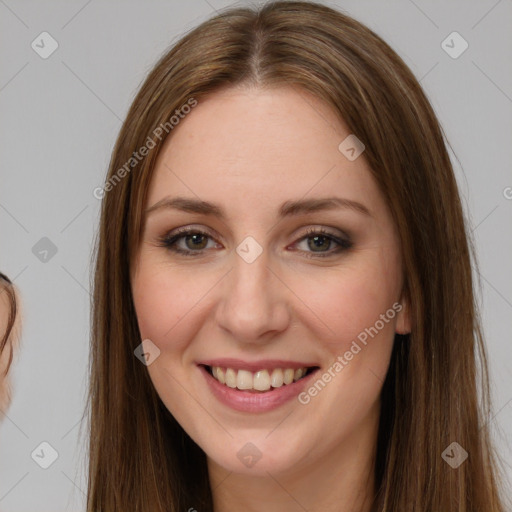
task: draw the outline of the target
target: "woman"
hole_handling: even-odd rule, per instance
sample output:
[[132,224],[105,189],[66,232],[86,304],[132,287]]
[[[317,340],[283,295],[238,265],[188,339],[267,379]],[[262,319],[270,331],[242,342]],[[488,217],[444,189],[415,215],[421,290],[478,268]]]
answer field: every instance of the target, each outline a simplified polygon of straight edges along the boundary
[[[495,457],[487,430],[489,414],[485,352],[474,302],[469,247],[459,195],[442,132],[429,103],[410,70],[382,39],[354,19],[322,5],[304,2],[273,2],[256,11],[244,7],[223,12],[186,35],[155,65],[134,101],[119,135],[104,188],[94,287],[90,413],[89,511],[250,510],[327,510],[447,512],[504,512]],[[483,410],[478,407],[476,355],[483,355]]]
[[[20,316],[18,312],[19,302],[14,286],[7,276],[0,272],[0,412],[5,413],[10,405],[11,399],[11,391],[8,372],[11,365],[20,333]],[[0,420],[4,418],[0,415]]]

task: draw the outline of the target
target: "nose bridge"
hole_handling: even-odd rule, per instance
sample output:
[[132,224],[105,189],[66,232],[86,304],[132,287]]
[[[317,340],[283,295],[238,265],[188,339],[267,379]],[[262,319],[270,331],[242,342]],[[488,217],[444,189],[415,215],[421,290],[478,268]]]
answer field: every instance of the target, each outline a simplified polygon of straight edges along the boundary
[[226,281],[217,318],[219,325],[232,333],[235,338],[240,341],[256,341],[269,331],[277,331],[285,328],[288,320],[287,307],[285,303],[285,295],[281,289],[282,285],[273,274],[269,253],[251,237],[247,237],[236,249],[233,254],[233,267],[226,277]]
[[263,252],[253,258],[246,259],[241,253],[243,247],[241,243],[234,258],[232,276],[231,275],[232,285],[231,292],[235,295],[244,300],[244,303],[253,302],[253,306],[260,307],[268,303],[270,288],[269,284],[270,274],[268,252]]

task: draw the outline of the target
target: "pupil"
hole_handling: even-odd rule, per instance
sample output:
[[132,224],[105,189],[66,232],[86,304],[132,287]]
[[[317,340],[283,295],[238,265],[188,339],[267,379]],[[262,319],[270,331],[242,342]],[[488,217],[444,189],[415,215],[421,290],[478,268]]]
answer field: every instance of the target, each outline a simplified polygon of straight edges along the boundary
[[[313,240],[313,246],[310,245],[310,248],[314,249],[315,248],[322,248],[322,244],[326,249],[329,247],[330,241],[326,236],[315,236],[309,240]],[[324,244],[320,243],[318,243],[321,238],[324,242]]]
[[194,244],[192,248],[198,249],[197,248],[201,249],[205,247],[199,247],[200,243],[201,245],[201,241],[204,243],[205,236],[201,234],[194,234],[186,236],[186,240],[187,244],[188,244],[188,242],[192,240]]

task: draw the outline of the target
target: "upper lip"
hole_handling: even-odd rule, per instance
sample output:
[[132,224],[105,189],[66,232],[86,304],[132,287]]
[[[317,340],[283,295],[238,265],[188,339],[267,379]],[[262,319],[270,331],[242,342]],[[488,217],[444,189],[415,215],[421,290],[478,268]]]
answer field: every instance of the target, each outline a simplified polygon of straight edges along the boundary
[[294,369],[314,367],[318,367],[319,365],[315,363],[270,359],[263,359],[255,361],[246,361],[234,358],[220,358],[201,361],[197,364],[214,367],[229,368],[239,370],[245,370],[253,372],[264,369],[273,369],[278,368],[285,369],[290,368]]

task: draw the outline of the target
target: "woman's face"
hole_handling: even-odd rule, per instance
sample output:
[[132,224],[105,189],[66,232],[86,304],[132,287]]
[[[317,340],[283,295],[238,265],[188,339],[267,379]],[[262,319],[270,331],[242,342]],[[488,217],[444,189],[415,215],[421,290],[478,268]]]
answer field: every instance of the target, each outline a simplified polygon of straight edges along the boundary
[[[260,475],[301,471],[374,442],[379,413],[379,394],[387,371],[395,332],[408,332],[407,306],[402,299],[402,272],[398,239],[391,215],[363,157],[350,150],[349,130],[325,104],[303,90],[281,89],[225,89],[202,101],[175,127],[159,156],[149,190],[143,240],[132,273],[132,288],[140,332],[150,358],[147,369],[160,398],[184,429],[207,454],[209,463],[236,472]],[[301,379],[301,367],[308,371]]]

